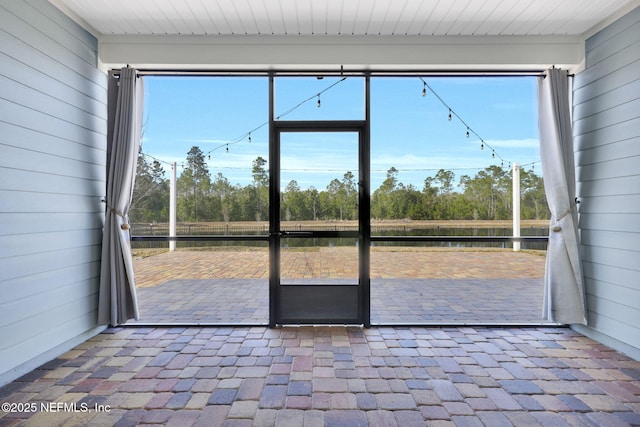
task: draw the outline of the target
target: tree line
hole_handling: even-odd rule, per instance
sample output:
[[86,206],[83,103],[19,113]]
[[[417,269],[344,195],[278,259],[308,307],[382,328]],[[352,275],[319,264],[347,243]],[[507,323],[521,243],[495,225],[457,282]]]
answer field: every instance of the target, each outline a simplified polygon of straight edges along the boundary
[[[385,180],[371,195],[371,217],[376,219],[449,220],[510,220],[512,213],[512,171],[493,165],[477,172],[475,176],[463,175],[456,179],[454,171],[441,169],[433,176],[425,177],[422,188],[400,182],[397,169],[393,166],[387,171]],[[252,163],[252,182],[247,185],[233,185],[221,172],[211,176],[204,154],[196,145],[188,151],[183,172],[176,180],[177,196],[177,222],[262,221],[269,219],[269,179],[266,160],[258,156]],[[281,215],[284,220],[357,220],[358,186],[357,179],[352,172],[346,172],[342,177],[333,179],[323,190],[313,187],[302,189],[294,179],[281,190]],[[169,222],[169,181],[161,164],[156,159],[151,162],[141,153],[138,158],[137,175],[129,214],[131,222]],[[550,215],[547,205],[542,178],[532,170],[521,169],[521,219],[548,219]]]

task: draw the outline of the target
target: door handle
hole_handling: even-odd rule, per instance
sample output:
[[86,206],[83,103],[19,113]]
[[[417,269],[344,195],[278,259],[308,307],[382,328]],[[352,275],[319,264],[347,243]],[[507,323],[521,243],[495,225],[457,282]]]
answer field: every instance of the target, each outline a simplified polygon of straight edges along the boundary
[[303,236],[313,236],[315,232],[311,231],[281,231],[279,236],[296,236],[294,237]]

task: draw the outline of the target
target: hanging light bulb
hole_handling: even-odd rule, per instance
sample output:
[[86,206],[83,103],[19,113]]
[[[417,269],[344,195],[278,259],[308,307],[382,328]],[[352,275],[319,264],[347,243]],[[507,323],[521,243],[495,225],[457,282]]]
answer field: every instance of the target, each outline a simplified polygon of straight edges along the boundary
[[495,151],[492,151],[492,158],[495,158]]
[[451,109],[449,109],[448,120],[451,121],[452,119],[452,113]]
[[229,148],[227,143],[226,150],[227,154],[229,152]]
[[320,95],[318,95],[317,106],[319,109],[321,106],[321,104]]
[[427,94],[426,83],[427,82],[423,82],[424,87],[423,85],[422,96],[425,97],[426,97]]
[[480,147],[482,151],[484,148],[484,142],[485,141],[481,140],[481,147]]
[[212,155],[208,154],[208,160],[211,160],[211,156]]
[[251,143],[252,142],[251,133],[252,132],[249,132],[248,137],[248,143]]
[[470,136],[470,132],[468,127],[467,126],[466,137],[467,138],[471,137]]

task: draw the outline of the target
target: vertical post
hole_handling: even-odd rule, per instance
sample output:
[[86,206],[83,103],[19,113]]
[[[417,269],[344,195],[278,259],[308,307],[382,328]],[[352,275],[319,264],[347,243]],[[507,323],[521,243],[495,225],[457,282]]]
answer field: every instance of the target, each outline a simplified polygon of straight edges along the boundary
[[[513,164],[512,178],[513,186],[512,184],[513,190],[513,237],[520,237],[520,170],[518,162]],[[513,251],[520,251],[521,247],[521,242],[513,242]]]
[[[176,180],[176,162],[172,162],[171,165],[170,192],[170,201],[169,224],[169,237],[176,237],[176,207],[177,203]],[[175,251],[176,247],[176,241],[169,241],[169,251]]]
[[359,177],[359,230],[360,272],[359,276],[361,291],[362,316],[363,326],[367,328],[371,327],[370,303],[371,299],[370,278],[370,256],[371,234],[371,212],[370,189],[370,167],[371,147],[370,140],[371,130],[370,125],[371,121],[370,102],[370,73],[365,73],[365,118],[364,129],[359,132],[359,168],[360,172]]
[[269,327],[274,328],[280,319],[279,306],[280,268],[280,197],[279,191],[280,181],[280,145],[279,134],[275,127],[275,83],[274,78],[275,74],[272,71],[269,75],[269,157],[268,161],[269,169],[269,277]]

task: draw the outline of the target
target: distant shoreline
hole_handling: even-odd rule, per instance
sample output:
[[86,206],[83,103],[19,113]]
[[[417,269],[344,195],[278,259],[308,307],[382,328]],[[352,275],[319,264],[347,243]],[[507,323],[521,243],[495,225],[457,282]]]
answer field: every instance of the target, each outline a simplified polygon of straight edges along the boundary
[[[513,224],[512,220],[375,220],[371,219],[371,227],[394,229],[409,227],[417,229],[460,228],[511,228]],[[269,221],[231,221],[227,222],[181,222],[177,224],[177,228],[190,227],[233,228],[264,228],[269,226]],[[288,229],[297,228],[312,229],[316,227],[323,228],[335,226],[340,227],[357,227],[357,220],[342,221],[336,220],[319,220],[317,221],[282,221],[282,227]],[[169,223],[132,223],[132,229],[137,230],[151,228],[155,230],[168,229]],[[521,228],[546,228],[549,224],[549,219],[541,220],[521,220]]]

